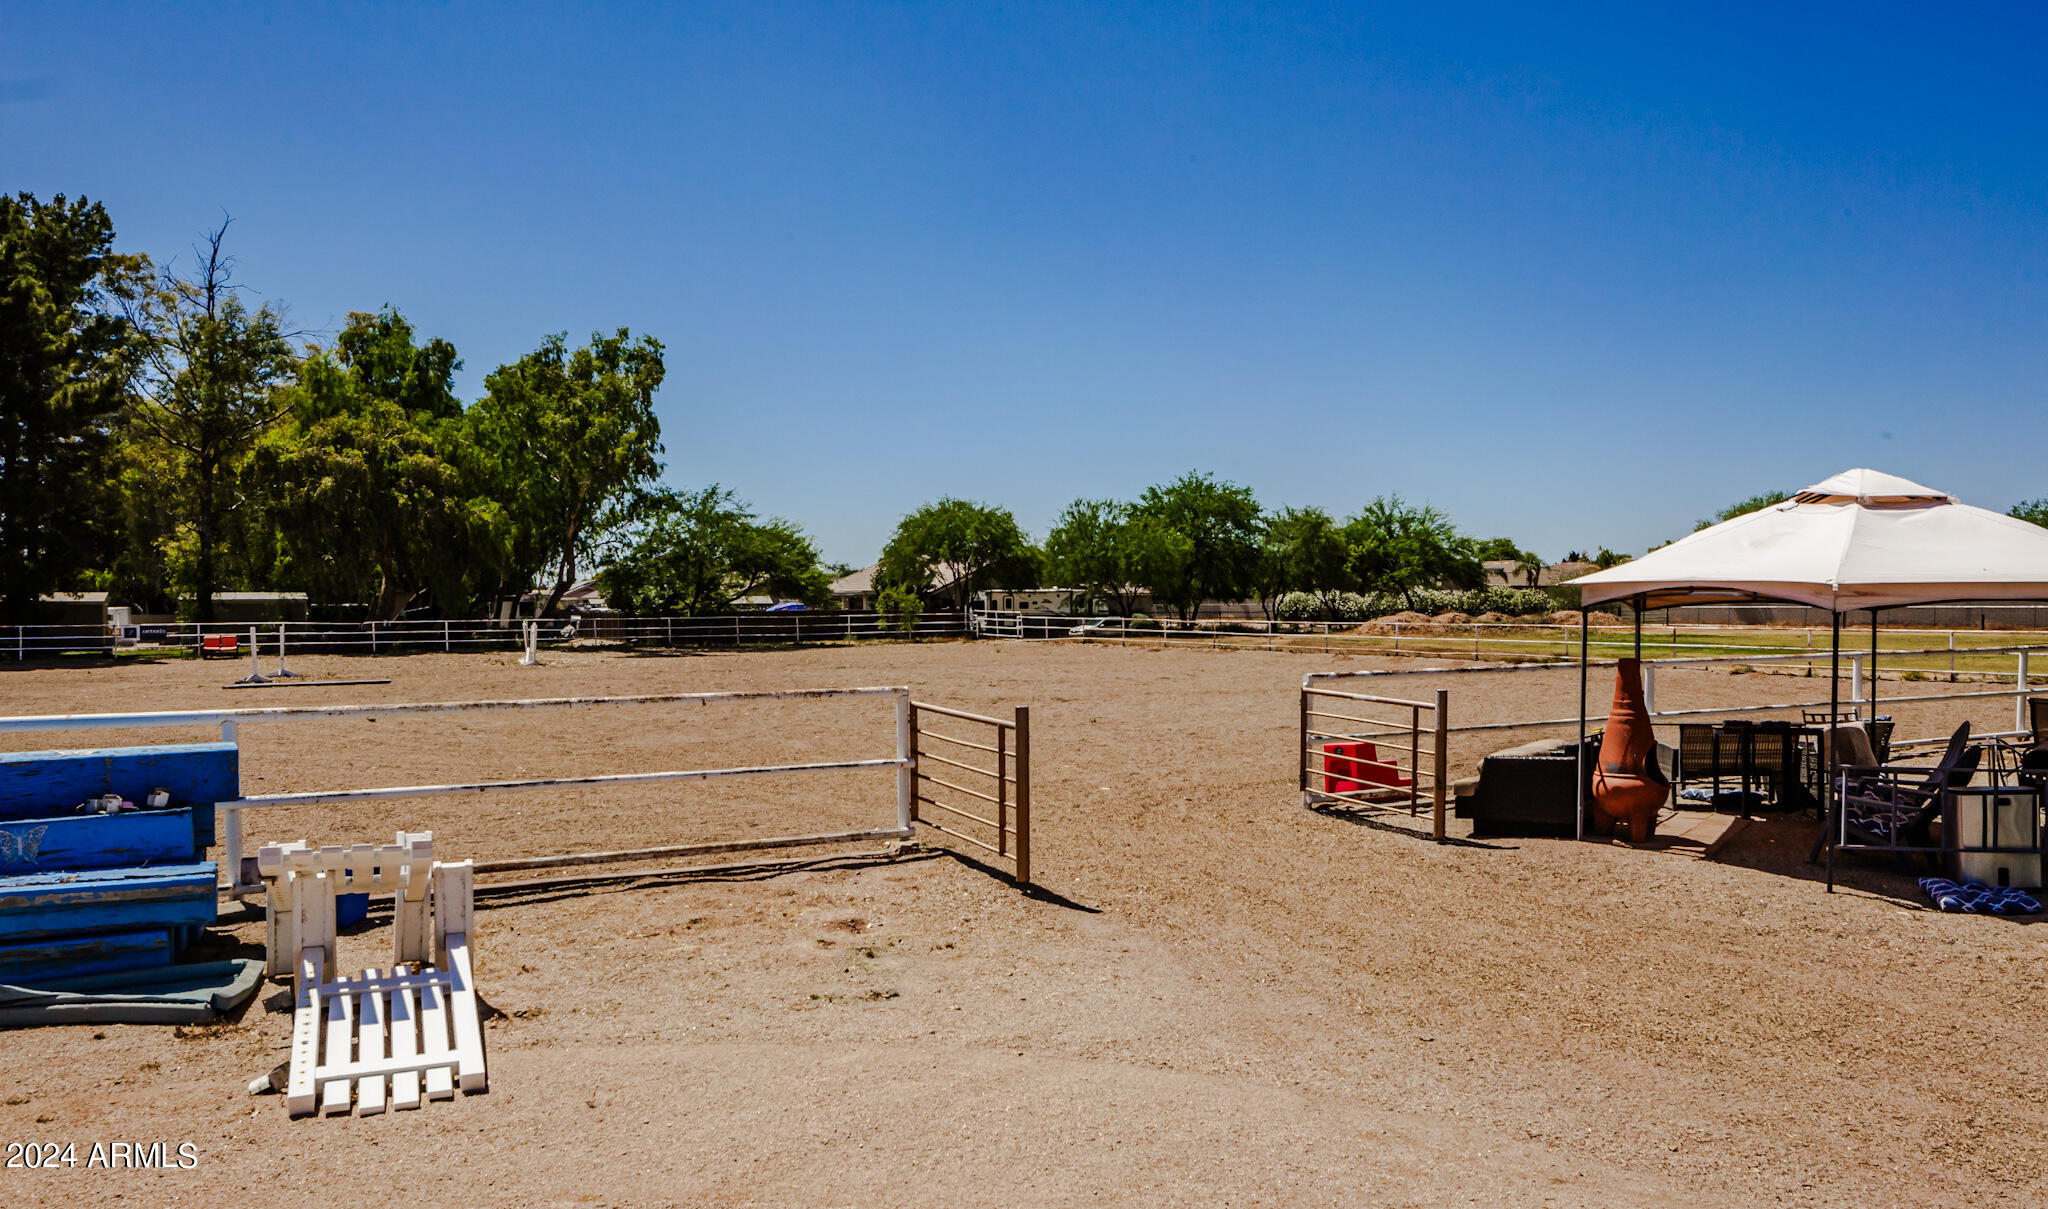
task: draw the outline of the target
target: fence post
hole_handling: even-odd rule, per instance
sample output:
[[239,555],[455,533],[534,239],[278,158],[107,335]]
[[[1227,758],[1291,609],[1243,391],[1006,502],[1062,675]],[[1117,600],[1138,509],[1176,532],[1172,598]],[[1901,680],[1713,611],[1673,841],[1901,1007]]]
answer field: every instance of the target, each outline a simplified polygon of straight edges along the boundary
[[1647,716],[1654,719],[1657,713],[1655,701],[1655,665],[1653,661],[1645,661],[1642,665],[1644,687],[1645,709]]
[[1016,820],[1015,856],[1016,880],[1021,887],[1031,885],[1030,846],[1030,794],[1029,790],[1030,748],[1029,706],[1018,706],[1015,710],[1016,745],[1015,762],[1017,781],[1014,812]]
[[1862,669],[1863,660],[1861,656],[1851,656],[1851,691],[1850,702],[1852,706],[1852,716],[1862,717],[1863,686]]
[[443,625],[444,653],[449,653],[452,649],[451,623],[444,618]]
[[1310,693],[1305,683],[1300,693],[1299,732],[1297,756],[1299,776],[1299,787],[1304,796],[1305,806],[1309,777],[1309,760],[1308,753],[1309,735]]
[[734,638],[734,644],[736,649],[741,645],[741,622],[738,614],[733,614]]
[[2028,715],[2027,701],[2029,670],[2029,652],[2023,650],[2017,653],[2017,666],[2014,731],[2028,731],[2032,722]]
[[377,630],[377,622],[373,620],[369,624],[371,652],[374,655],[378,653]]
[[915,769],[912,744],[912,707],[910,693],[907,687],[898,694],[896,704],[896,755],[900,763],[897,770],[898,830],[911,831],[915,791]]
[[1447,705],[1448,689],[1437,689],[1435,698],[1434,771],[1432,791],[1433,805],[1433,833],[1436,840],[1445,840],[1446,824],[1445,812],[1446,798],[1447,748]]
[[17,661],[25,661],[25,627],[17,625]]
[[1948,635],[1949,663],[1949,682],[1954,683],[1956,679],[1955,651],[1956,647],[1955,632],[1951,630]]

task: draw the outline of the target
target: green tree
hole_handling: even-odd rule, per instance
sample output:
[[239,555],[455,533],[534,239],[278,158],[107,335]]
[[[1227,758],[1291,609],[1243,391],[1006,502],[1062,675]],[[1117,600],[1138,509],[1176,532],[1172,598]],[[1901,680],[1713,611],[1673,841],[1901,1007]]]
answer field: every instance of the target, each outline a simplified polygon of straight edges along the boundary
[[878,597],[877,608],[885,624],[905,636],[914,637],[923,609],[923,597],[917,590],[901,585],[891,585],[883,588]]
[[499,508],[479,492],[459,458],[467,432],[452,384],[461,361],[445,339],[416,345],[412,326],[389,308],[377,314],[352,313],[331,352],[318,353],[304,362],[288,419],[259,442],[251,476],[266,492],[282,557],[278,575],[332,601],[369,602],[373,619],[395,619],[424,594],[445,612],[461,611],[501,581],[509,551]]
[[1403,595],[1413,609],[1416,590],[1443,585],[1458,588],[1479,587],[1484,573],[1471,540],[1459,533],[1448,517],[1433,507],[1409,505],[1396,494],[1374,498],[1344,529],[1352,551],[1351,566],[1354,579],[1363,590]]
[[230,220],[225,220],[195,248],[196,266],[188,276],[166,267],[150,289],[140,292],[126,312],[141,337],[130,424],[137,438],[166,459],[159,471],[175,485],[169,497],[187,550],[185,580],[193,594],[197,620],[214,620],[214,594],[228,577],[223,566],[224,546],[235,537],[234,528],[248,521],[242,471],[256,440],[285,414],[298,363],[280,312],[267,303],[252,311],[243,303],[233,279],[234,262],[223,246]]
[[1351,544],[1344,529],[1322,508],[1284,508],[1266,523],[1266,545],[1277,571],[1274,580],[1279,594],[1297,591],[1315,595],[1327,620],[1334,620],[1337,597],[1354,588]]
[[812,543],[795,524],[779,519],[761,520],[731,493],[714,484],[696,492],[655,491],[635,506],[612,540],[618,551],[598,577],[608,604],[636,613],[678,612],[693,616],[728,612],[743,598],[764,593],[821,608],[830,602],[829,582]]
[[2010,511],[2008,515],[2048,528],[2048,497],[2017,503]]
[[1767,491],[1737,502],[1723,509],[1713,517],[1696,523],[1695,532],[1786,501],[1791,498],[1788,493],[1780,491]]
[[570,351],[563,333],[547,336],[539,349],[487,376],[484,397],[469,412],[473,439],[490,464],[497,494],[513,524],[513,562],[522,574],[538,579],[553,571],[552,587],[541,612],[554,615],[563,594],[576,582],[579,558],[590,551],[598,518],[613,504],[651,482],[659,472],[660,432],[651,401],[665,374],[661,342],[645,335],[635,340],[623,326],[610,336],[595,334],[587,346]]
[[12,625],[34,620],[40,595],[77,586],[95,556],[109,452],[124,396],[121,352],[130,332],[118,300],[146,270],[147,261],[112,252],[113,227],[102,205],[59,195],[46,204],[25,193],[0,199],[0,611]]
[[1023,589],[1039,583],[1039,559],[1009,510],[946,497],[902,518],[881,556],[879,578],[882,585],[904,587],[921,594],[940,586],[958,612],[965,614],[975,594],[991,589]]
[[1135,518],[1154,521],[1181,541],[1162,543],[1155,538],[1150,544],[1155,557],[1179,549],[1186,560],[1177,568],[1154,564],[1155,582],[1147,583],[1156,602],[1175,608],[1184,620],[1193,616],[1205,600],[1233,601],[1242,599],[1250,592],[1259,556],[1260,508],[1252,490],[1192,471],[1171,483],[1147,488],[1133,509]]

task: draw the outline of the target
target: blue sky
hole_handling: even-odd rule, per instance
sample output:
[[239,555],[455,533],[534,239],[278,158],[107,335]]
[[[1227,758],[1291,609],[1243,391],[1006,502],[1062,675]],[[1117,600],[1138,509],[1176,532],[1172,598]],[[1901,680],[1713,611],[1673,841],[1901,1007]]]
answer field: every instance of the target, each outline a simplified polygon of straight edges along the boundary
[[669,376],[659,398],[671,481],[727,484],[762,510],[799,520],[834,561],[866,562],[903,512],[945,493],[1005,504],[1038,536],[1074,496],[1127,496],[1193,467],[1253,486],[1264,501],[1351,510],[1382,491],[1436,503],[1472,533],[1510,535],[1552,558],[1575,546],[1639,551],[1739,497],[1870,464],[1996,508],[2048,493],[2048,74],[2038,70],[2048,18],[2026,6],[1592,8],[1113,5],[118,6],[13,2],[0,9],[0,188],[102,199],[128,248],[167,258],[228,212],[242,279],[316,330],[389,302],[463,353],[465,396],[549,332],[633,327],[667,344]]

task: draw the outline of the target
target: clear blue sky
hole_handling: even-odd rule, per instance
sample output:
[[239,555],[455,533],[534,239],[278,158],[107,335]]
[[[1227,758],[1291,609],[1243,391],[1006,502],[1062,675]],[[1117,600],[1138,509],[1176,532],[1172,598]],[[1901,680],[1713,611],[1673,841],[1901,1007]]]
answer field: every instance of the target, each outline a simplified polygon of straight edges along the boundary
[[945,493],[1005,504],[1038,536],[1075,495],[1126,496],[1192,467],[1254,486],[1263,501],[1350,510],[1381,491],[1439,504],[1472,533],[1512,535],[1552,558],[1573,546],[1640,550],[1736,498],[1870,464],[1996,507],[2048,493],[2048,37],[2048,17],[2032,6],[1602,8],[1103,5],[264,6],[31,4],[0,7],[0,188],[104,200],[127,248],[166,258],[229,212],[243,279],[317,330],[389,302],[463,353],[465,395],[546,333],[629,326],[665,341],[670,375],[658,399],[673,482],[725,482],[762,510],[800,520],[835,561],[866,562],[904,511]]

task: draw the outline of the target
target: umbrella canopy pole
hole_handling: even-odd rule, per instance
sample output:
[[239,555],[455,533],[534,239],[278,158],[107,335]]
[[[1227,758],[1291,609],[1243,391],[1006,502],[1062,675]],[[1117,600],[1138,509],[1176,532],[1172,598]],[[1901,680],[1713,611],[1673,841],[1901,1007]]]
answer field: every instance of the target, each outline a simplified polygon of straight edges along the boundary
[[1575,838],[1584,839],[1586,812],[1585,792],[1588,776],[1585,766],[1586,710],[1588,679],[1588,622],[1585,607],[1581,607],[1581,645],[1580,658],[1578,743],[1575,750],[1575,776],[1576,811]]
[[1639,595],[1634,602],[1634,606],[1632,610],[1634,619],[1634,656],[1639,662],[1642,655],[1642,613],[1645,597]]

